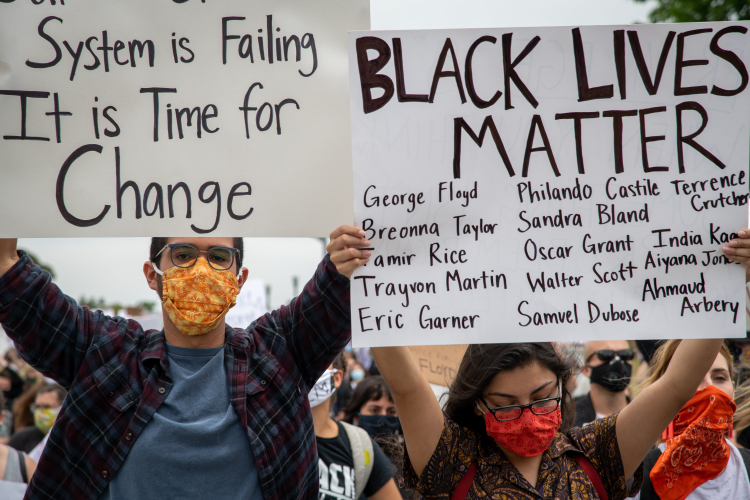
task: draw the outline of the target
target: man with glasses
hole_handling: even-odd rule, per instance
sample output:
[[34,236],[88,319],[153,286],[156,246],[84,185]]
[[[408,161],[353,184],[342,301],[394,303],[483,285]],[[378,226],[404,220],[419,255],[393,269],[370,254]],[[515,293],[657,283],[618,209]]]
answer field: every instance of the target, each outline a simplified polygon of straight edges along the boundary
[[29,427],[23,428],[14,433],[8,444],[12,448],[22,451],[28,454],[41,443],[44,438],[51,428],[67,395],[67,391],[57,384],[45,384],[38,388],[34,402],[29,409],[33,412],[34,421],[34,425]]
[[27,363],[70,390],[26,494],[29,499],[73,498],[111,500],[142,498],[303,499],[318,497],[318,472],[313,425],[307,393],[350,339],[349,281],[352,271],[369,260],[368,241],[359,227],[343,226],[332,232],[327,255],[297,299],[247,325],[226,325],[224,319],[247,278],[248,270],[242,266],[243,250],[241,238],[152,238],[150,260],[142,266],[147,283],[162,300],[164,330],[145,332],[138,323],[80,307],[50,282],[50,277],[23,252],[16,252],[16,239],[0,240],[0,321]]
[[587,341],[584,348],[584,365],[581,370],[582,374],[590,379],[590,393],[576,398],[576,416],[573,426],[582,426],[598,418],[620,411],[631,401],[625,391],[630,383],[632,371],[631,363],[635,353],[629,346],[628,341]]

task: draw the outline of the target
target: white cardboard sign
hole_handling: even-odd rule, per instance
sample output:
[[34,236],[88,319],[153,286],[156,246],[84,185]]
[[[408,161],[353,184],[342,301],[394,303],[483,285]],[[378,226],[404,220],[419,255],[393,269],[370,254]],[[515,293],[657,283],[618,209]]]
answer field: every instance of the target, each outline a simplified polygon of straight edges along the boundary
[[215,236],[323,236],[342,223],[351,223],[351,162],[346,49],[348,29],[369,29],[369,3],[365,0],[269,0],[205,2],[198,0],[29,1],[11,0],[0,5],[0,237],[170,236],[208,234]]
[[236,305],[227,312],[225,320],[228,325],[241,328],[246,328],[255,320],[268,312],[266,302],[266,298],[264,282],[259,279],[252,279],[245,282],[237,297]]
[[601,339],[628,339],[744,336],[744,270],[723,258],[721,249],[738,229],[747,227],[749,102],[748,69],[750,47],[747,22],[699,24],[367,32],[350,33],[349,46],[355,222],[365,229],[375,249],[369,264],[356,272],[352,281],[352,322],[354,345],[364,346]]

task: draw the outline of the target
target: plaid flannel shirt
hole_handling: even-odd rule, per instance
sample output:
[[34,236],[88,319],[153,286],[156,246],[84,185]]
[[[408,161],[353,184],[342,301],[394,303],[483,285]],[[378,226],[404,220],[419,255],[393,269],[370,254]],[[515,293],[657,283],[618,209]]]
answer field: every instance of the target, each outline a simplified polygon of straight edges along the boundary
[[[0,322],[16,344],[20,355],[32,366],[70,390],[26,493],[26,499],[97,499],[120,468],[129,451],[172,388],[163,330],[145,332],[137,322],[80,307],[51,283],[49,274],[37,267],[25,253],[19,252],[21,260],[0,278]],[[318,493],[318,467],[313,424],[307,394],[312,386],[350,339],[349,282],[326,257],[300,295],[288,305],[258,319],[246,329],[226,327],[225,360],[234,408],[247,431],[253,450],[265,499],[314,499]]]

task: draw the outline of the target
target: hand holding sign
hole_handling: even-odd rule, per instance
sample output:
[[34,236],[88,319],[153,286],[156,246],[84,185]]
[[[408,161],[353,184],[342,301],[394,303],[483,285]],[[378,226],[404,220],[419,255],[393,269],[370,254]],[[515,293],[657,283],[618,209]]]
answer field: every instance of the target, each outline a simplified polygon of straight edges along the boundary
[[370,243],[365,237],[365,232],[360,228],[346,225],[338,228],[331,233],[330,237],[330,241],[327,247],[331,259],[340,274],[350,278],[354,270],[368,262],[371,252],[364,247],[369,247]]
[[750,282],[750,229],[745,229],[737,232],[737,237],[729,242],[728,246],[723,247],[724,254],[731,260],[740,263],[745,267],[746,273],[746,282]]

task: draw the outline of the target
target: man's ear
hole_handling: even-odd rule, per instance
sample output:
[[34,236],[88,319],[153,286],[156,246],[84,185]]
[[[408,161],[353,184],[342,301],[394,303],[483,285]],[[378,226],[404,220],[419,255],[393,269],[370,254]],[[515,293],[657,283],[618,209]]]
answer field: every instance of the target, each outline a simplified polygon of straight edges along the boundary
[[150,288],[158,293],[158,282],[157,278],[158,274],[155,271],[150,261],[144,262],[143,269],[144,275]]
[[334,384],[336,389],[338,389],[341,385],[343,378],[343,371],[341,370],[337,370],[334,374]]
[[238,286],[240,290],[245,282],[247,281],[249,273],[248,269],[246,267],[242,267],[240,271],[238,278]]
[[581,367],[581,374],[588,378],[592,377],[591,376],[591,370],[588,366],[585,366]]

